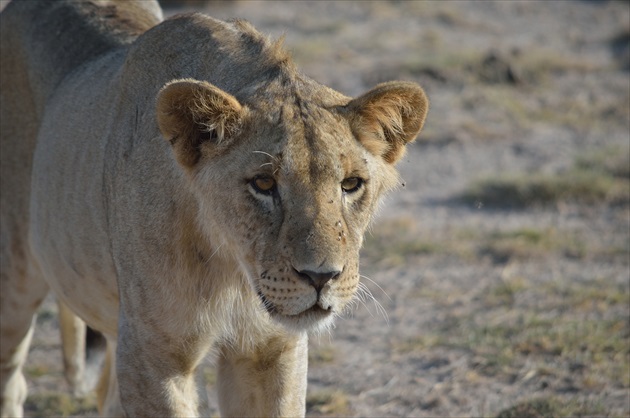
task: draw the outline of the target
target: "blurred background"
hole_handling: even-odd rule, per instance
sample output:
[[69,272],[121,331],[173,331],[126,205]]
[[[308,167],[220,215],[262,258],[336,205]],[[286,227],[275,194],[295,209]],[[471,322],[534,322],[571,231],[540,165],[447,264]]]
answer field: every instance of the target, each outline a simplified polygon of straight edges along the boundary
[[[311,416],[490,416],[495,417],[630,416],[630,4],[624,1],[263,1],[162,1],[166,16],[197,10],[221,19],[244,18],[272,37],[286,36],[285,44],[304,73],[352,97],[384,81],[399,79],[420,82],[432,102],[426,126],[399,166],[405,186],[388,197],[367,238],[362,259],[362,280],[376,300],[363,300],[328,334],[312,337],[307,412]],[[30,416],[95,415],[94,397],[72,398],[62,376],[56,307],[50,300],[41,311],[26,371],[30,389],[26,410]],[[214,370],[209,362],[202,369],[214,415],[218,415]]]

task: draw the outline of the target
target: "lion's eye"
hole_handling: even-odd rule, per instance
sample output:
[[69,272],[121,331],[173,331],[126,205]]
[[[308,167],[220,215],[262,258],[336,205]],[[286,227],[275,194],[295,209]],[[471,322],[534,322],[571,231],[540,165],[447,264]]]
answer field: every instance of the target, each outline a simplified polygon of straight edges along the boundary
[[276,187],[276,183],[274,179],[270,177],[264,176],[259,176],[252,179],[251,184],[255,191],[259,193],[266,194],[272,194]]
[[347,193],[353,193],[359,190],[361,187],[363,183],[363,179],[362,179],[358,177],[351,177],[344,179],[341,183],[342,190]]

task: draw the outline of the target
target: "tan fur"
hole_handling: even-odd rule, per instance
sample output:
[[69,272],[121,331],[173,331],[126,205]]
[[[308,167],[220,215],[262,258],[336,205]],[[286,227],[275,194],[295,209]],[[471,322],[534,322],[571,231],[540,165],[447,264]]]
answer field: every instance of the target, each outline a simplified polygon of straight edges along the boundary
[[82,395],[86,392],[85,371],[85,349],[86,327],[84,322],[78,317],[67,307],[62,302],[58,302],[59,321],[59,325],[61,333],[62,352],[64,364],[64,374],[67,381],[75,395]]
[[[161,15],[155,2],[59,0],[10,3],[2,14],[1,126],[2,164],[2,304],[1,391],[3,416],[19,416],[26,393],[21,369],[29,343],[33,314],[50,287],[66,306],[107,338],[106,373],[99,385],[101,413],[110,416],[194,416],[200,413],[194,375],[197,365],[209,351],[218,356],[221,414],[233,416],[300,416],[305,414],[307,331],[325,328],[348,307],[359,285],[358,257],[364,233],[381,196],[398,183],[394,164],[422,127],[429,104],[421,88],[409,82],[384,83],[353,100],[300,74],[279,42],[271,42],[245,21],[226,23],[198,14],[178,16],[157,25]],[[274,185],[269,191],[258,190],[256,184]]]

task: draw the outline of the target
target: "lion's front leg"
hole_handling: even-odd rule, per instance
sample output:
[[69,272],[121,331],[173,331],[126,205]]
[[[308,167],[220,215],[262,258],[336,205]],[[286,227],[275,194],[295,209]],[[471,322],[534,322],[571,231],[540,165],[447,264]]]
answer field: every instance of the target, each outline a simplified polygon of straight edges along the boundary
[[171,417],[198,416],[198,398],[196,381],[194,377],[197,364],[204,352],[195,342],[158,332],[145,324],[128,325],[121,321],[116,356],[116,368],[122,405],[126,415],[130,417],[142,416],[153,417]]
[[264,416],[271,417],[286,416],[297,417],[305,415],[305,405],[307,378],[308,346],[307,334],[298,335],[275,335],[249,352],[243,352],[234,347],[229,346],[224,348],[219,359],[219,375],[218,388],[220,408],[222,416]]

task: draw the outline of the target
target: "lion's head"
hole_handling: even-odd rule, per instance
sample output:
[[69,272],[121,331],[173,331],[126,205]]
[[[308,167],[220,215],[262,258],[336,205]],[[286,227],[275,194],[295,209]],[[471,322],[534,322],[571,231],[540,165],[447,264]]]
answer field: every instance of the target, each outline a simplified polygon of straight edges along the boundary
[[303,329],[327,323],[346,306],[355,294],[359,283],[359,252],[364,234],[381,196],[397,184],[398,178],[394,165],[404,153],[405,145],[415,139],[423,125],[428,108],[428,101],[422,89],[414,83],[394,82],[381,84],[356,99],[350,99],[299,74],[291,63],[282,58],[265,81],[251,84],[231,94],[205,81],[190,79],[172,80],[161,89],[157,102],[157,117],[160,131],[171,143],[175,157],[190,179],[201,209],[199,222],[208,238],[216,243],[218,238],[227,251],[231,252],[247,275],[262,304],[273,317],[291,328]]

